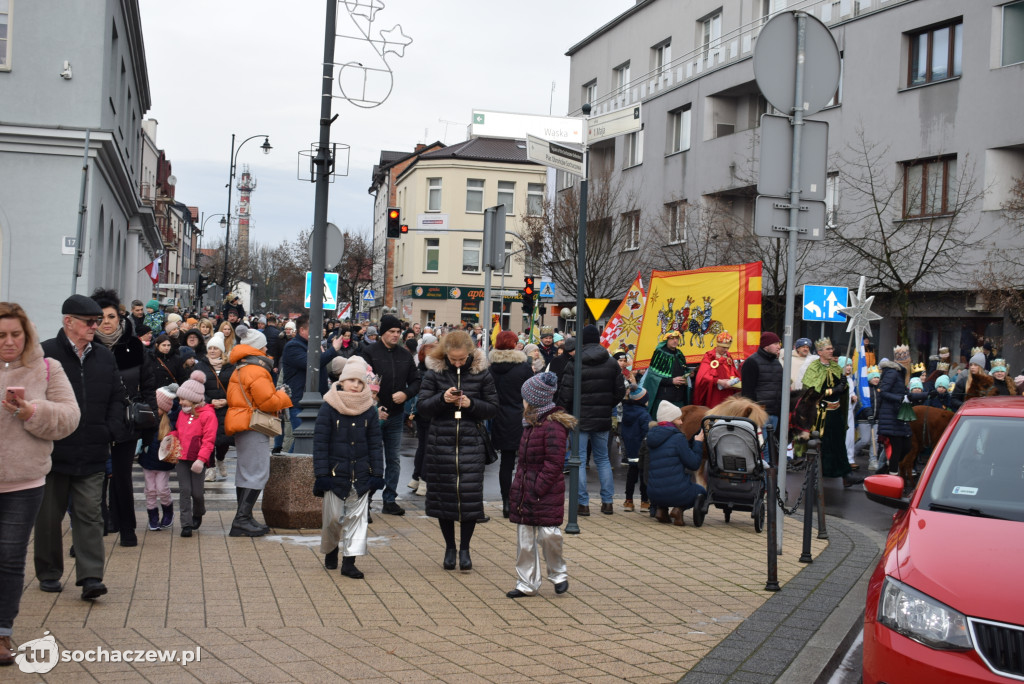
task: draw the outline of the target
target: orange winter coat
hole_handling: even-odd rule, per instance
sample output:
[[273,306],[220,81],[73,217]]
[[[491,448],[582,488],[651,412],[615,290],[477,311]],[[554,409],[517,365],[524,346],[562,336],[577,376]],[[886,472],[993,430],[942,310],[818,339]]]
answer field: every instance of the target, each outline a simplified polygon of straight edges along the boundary
[[292,406],[291,400],[283,389],[276,388],[270,371],[258,363],[249,363],[240,366],[236,365],[247,357],[259,357],[272,364],[272,360],[265,352],[243,344],[237,344],[230,353],[229,361],[237,366],[228,383],[227,388],[228,409],[224,421],[225,433],[230,436],[249,429],[252,411],[248,404],[264,412],[274,414],[281,410]]

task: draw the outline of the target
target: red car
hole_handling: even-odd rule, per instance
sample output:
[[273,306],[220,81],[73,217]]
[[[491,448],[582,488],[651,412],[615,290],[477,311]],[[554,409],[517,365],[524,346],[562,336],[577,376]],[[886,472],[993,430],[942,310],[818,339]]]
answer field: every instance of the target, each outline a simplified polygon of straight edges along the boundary
[[898,509],[883,554],[869,582],[864,623],[863,676],[864,683],[1024,682],[1024,397],[996,397],[970,400],[956,414],[939,440],[913,494],[903,498],[904,481],[896,475],[875,475],[864,480],[868,498]]

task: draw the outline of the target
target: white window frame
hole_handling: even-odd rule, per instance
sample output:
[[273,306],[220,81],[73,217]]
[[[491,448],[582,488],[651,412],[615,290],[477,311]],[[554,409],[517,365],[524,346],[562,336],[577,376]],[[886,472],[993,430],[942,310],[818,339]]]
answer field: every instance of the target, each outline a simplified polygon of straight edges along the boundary
[[[483,213],[484,209],[484,199],[485,179],[468,178],[466,185],[466,204],[465,211],[469,214]],[[479,200],[479,209],[470,209],[470,200],[471,196]]]
[[640,244],[640,214],[639,209],[621,214],[621,225],[623,234],[626,238],[626,245],[622,251],[634,251],[639,249]]
[[[440,268],[440,238],[428,238],[424,238],[425,257],[423,273],[438,273]],[[431,251],[436,251],[436,262],[437,268],[433,269],[429,269]]]
[[681,108],[669,112],[668,140],[669,144],[669,148],[666,154],[672,154],[689,150],[691,138],[690,133],[692,124],[691,109],[691,105],[688,104]]
[[8,0],[7,11],[0,14],[5,17],[6,34],[3,45],[0,49],[0,71],[11,71],[12,48],[11,44],[13,7],[16,0]]
[[614,87],[617,93],[623,93],[630,83],[630,61],[625,62],[613,70],[613,81]]
[[584,84],[582,87],[582,104],[592,103],[596,101],[597,97],[597,80],[595,78],[589,82]]
[[623,169],[628,169],[643,163],[643,130],[626,134],[623,138]]
[[684,200],[666,204],[669,244],[674,245],[686,243],[687,237],[687,202]]
[[[1024,62],[1024,45],[1017,48],[1017,52],[1022,58],[1012,62],[1006,62],[1006,41],[1007,37],[1006,22],[1006,9],[1015,8],[1013,11],[1023,13],[1016,21],[1024,23],[1024,0],[1020,0],[1017,2],[1011,2],[1002,6],[1000,34],[1000,66],[1008,66]],[[1021,35],[1016,36],[1019,43],[1024,44],[1024,31],[1021,31]]]
[[[478,239],[468,239],[463,239],[462,260],[462,272],[474,274],[482,273],[482,240]],[[476,253],[476,260],[477,264],[475,268],[470,264],[467,264],[467,256],[474,252]]]
[[826,177],[825,191],[826,227],[834,229],[837,225],[837,215],[839,203],[839,172],[829,172]]
[[667,67],[671,62],[671,38],[669,38],[651,47],[651,71],[660,74],[664,73]]
[[[542,216],[543,212],[545,191],[545,183],[527,183],[527,194],[526,215],[531,216]],[[569,180],[569,186],[571,187],[573,175],[564,172],[560,172]],[[533,212],[533,206],[536,203],[537,212]]]
[[[443,182],[441,177],[436,177],[432,178],[427,178],[428,187],[427,194],[427,212],[440,212],[442,208],[442,192]],[[436,202],[434,201],[436,197]]]
[[721,46],[722,26],[722,12],[718,11],[702,20],[701,45],[706,65],[710,65],[712,60],[713,56],[717,56]]
[[[497,204],[505,204],[506,210],[506,216],[514,215],[515,199],[515,181],[497,181]],[[503,201],[503,195],[508,196],[508,201]],[[503,185],[512,187],[506,187],[503,189]]]

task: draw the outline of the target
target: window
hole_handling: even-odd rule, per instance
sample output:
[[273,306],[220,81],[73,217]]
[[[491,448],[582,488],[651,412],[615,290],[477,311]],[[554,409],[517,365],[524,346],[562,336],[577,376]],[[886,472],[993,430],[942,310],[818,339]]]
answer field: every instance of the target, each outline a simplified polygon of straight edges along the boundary
[[661,43],[651,48],[651,70],[658,74],[662,73],[671,61],[671,40],[666,40]]
[[668,138],[668,153],[670,154],[690,149],[690,139],[691,113],[690,104],[682,108],[669,113]]
[[597,97],[597,83],[596,79],[583,85],[582,103],[594,103]]
[[561,181],[559,185],[559,189],[564,190],[572,188],[575,184],[576,176],[572,174],[562,171],[557,172],[558,177]]
[[506,240],[504,249],[505,257],[502,267],[496,270],[495,273],[500,274],[511,274],[511,260],[513,249],[513,244],[511,240]]
[[465,239],[463,242],[463,272],[478,273],[481,271],[481,240],[475,239]]
[[442,202],[442,178],[428,178],[428,196],[427,211],[433,212],[437,212],[441,210]]
[[909,35],[910,51],[908,86],[920,85],[960,76],[962,56],[962,20]]
[[624,136],[624,163],[623,168],[627,168],[638,165],[642,163],[642,131],[635,131]]
[[466,204],[466,213],[481,213],[483,210],[483,196],[484,180],[480,179],[467,179]]
[[[1024,62],[1024,1],[1018,1],[1003,6],[1002,41],[1002,51],[1001,62],[1002,66]],[[3,53],[0,47],[0,59]]]
[[839,199],[839,176],[838,172],[831,172],[827,174],[825,189],[826,227],[831,228],[835,228],[837,224],[837,215]]
[[614,69],[614,88],[621,93],[628,85],[630,81],[630,63],[628,61]]
[[10,70],[10,30],[11,0],[0,0],[0,70]]
[[640,236],[640,211],[633,211],[622,214],[622,231],[626,244],[625,250],[634,250],[639,248]]
[[840,74],[836,92],[830,100],[825,106],[830,107],[841,105],[842,101],[842,94],[844,70],[844,54],[841,50],[840,55]]
[[[545,184],[541,183],[528,183],[527,192],[527,215],[534,216],[541,216],[543,212]],[[572,175],[562,172],[569,180],[570,187],[572,183]]]
[[425,261],[424,272],[436,273],[439,269],[439,256],[440,250],[439,246],[440,238],[425,238]]
[[768,20],[772,15],[785,9],[787,4],[787,0],[761,0],[761,11],[762,23],[767,23]]
[[666,217],[668,229],[668,235],[670,244],[678,244],[686,242],[687,236],[686,213],[687,203],[684,201],[670,203],[665,205],[666,209]]
[[955,156],[907,163],[903,164],[904,180],[904,218],[913,218],[943,215],[949,213],[955,200],[955,185],[957,181],[957,164]]
[[506,215],[514,215],[515,186],[515,182],[509,181],[498,181],[497,204],[504,204],[506,208]]
[[718,56],[721,39],[722,23],[722,13],[718,12],[701,21],[701,43],[705,61],[710,62],[714,60]]

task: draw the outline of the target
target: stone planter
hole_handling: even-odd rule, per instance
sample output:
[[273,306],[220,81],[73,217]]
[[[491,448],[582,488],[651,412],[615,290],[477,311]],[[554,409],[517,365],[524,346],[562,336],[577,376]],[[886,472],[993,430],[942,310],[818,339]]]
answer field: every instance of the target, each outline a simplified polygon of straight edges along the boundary
[[266,524],[273,528],[297,529],[302,528],[320,528],[322,523],[322,499],[314,496],[312,492],[314,479],[312,454],[280,454],[271,456],[269,479],[262,495],[262,512]]

